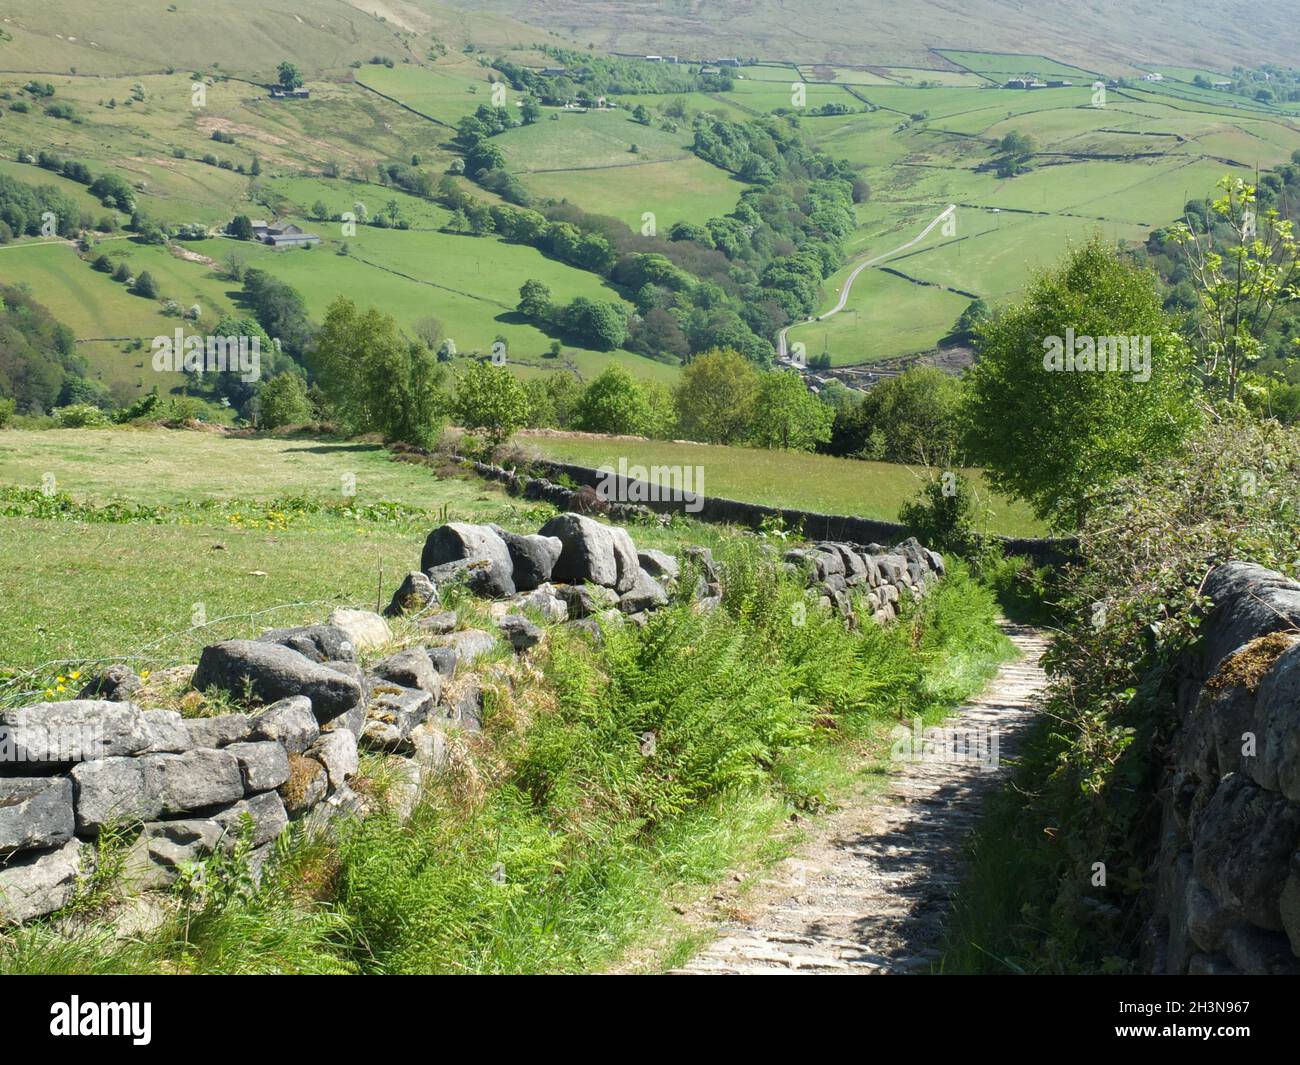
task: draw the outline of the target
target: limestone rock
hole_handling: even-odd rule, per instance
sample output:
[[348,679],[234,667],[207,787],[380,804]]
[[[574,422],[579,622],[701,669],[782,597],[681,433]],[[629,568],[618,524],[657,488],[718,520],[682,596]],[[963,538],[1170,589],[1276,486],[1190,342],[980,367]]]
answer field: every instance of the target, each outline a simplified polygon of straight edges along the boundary
[[20,852],[0,864],[0,923],[20,923],[49,914],[69,904],[74,899],[81,870],[81,844],[75,840],[71,840],[56,849]]
[[161,797],[152,789],[146,790],[144,758],[113,757],[81,763],[73,768],[71,775],[74,787],[77,831],[83,834],[96,834],[100,827],[110,822],[135,820],[152,821],[162,814]]
[[507,614],[498,621],[498,626],[507,640],[517,653],[521,653],[541,642],[545,632],[538,626],[522,615],[516,614]]
[[1300,959],[1300,851],[1290,858],[1288,875],[1279,898],[1279,907],[1282,924],[1287,935],[1294,955]]
[[429,716],[435,702],[427,691],[387,684],[375,687],[362,735],[368,744],[379,749],[394,750],[401,748],[409,738],[412,730]]
[[[225,751],[236,759],[241,773],[245,793],[255,793],[273,790],[285,782],[289,775],[288,751],[279,742],[266,740],[253,742],[239,742],[226,747]],[[344,735],[352,735],[344,731]]]
[[178,754],[160,754],[143,756],[137,760],[143,764],[145,792],[158,796],[161,814],[176,815],[234,801],[243,796],[245,788],[239,760],[231,752],[212,749],[200,749]]
[[104,700],[70,700],[39,704],[0,712],[0,762],[16,763],[31,767],[68,765],[89,760],[135,754],[148,748],[154,739],[141,712],[133,704]]
[[457,651],[454,647],[442,647],[437,646],[426,649],[432,667],[445,679],[451,679],[455,675],[459,659]]
[[483,701],[483,687],[480,678],[472,673],[461,678],[446,692],[443,704],[438,709],[438,717],[469,731],[478,731],[482,725]]
[[310,700],[300,695],[281,700],[268,707],[253,719],[250,734],[251,740],[270,740],[278,742],[290,753],[301,754],[314,742],[320,733],[320,727],[313,713]]
[[324,799],[328,791],[328,773],[321,763],[304,755],[289,755],[290,773],[289,779],[277,789],[288,817],[298,817]]
[[73,789],[68,777],[19,777],[15,778],[0,778],[0,856],[13,851],[60,846],[72,838],[75,828]]
[[633,614],[660,608],[668,604],[668,595],[660,584],[646,570],[639,570],[636,582],[632,588],[621,596],[619,602],[619,609],[626,614]]
[[273,703],[292,696],[302,695],[309,699],[319,721],[331,718],[353,706],[361,697],[360,685],[351,677],[313,661],[296,651],[276,644],[244,640],[233,640],[205,647],[192,683],[200,691],[215,688],[238,695],[248,690],[264,703]]
[[194,718],[184,722],[184,728],[189,741],[188,748],[222,748],[246,739],[251,729],[252,718],[241,714],[231,714],[205,718]]
[[223,828],[213,819],[188,819],[146,823],[124,857],[123,880],[127,887],[137,892],[161,889],[171,885],[178,879],[182,865],[196,862],[215,851],[223,836]]
[[[328,624],[343,630],[357,652],[372,650],[383,646],[392,641],[392,633],[383,617],[371,611],[341,608],[337,608],[329,615]],[[339,656],[332,656],[335,660],[339,660]]]
[[142,685],[141,678],[127,666],[119,664],[109,666],[90,679],[78,695],[78,699],[103,700],[127,702]]
[[145,753],[179,753],[190,748],[192,743],[191,734],[181,714],[174,710],[155,709],[143,711],[143,718],[152,738],[150,745],[145,749]]
[[388,606],[384,611],[385,617],[393,617],[418,612],[438,601],[438,592],[433,582],[424,572],[412,571],[407,574],[393,596]]
[[1300,629],[1300,589],[1279,573],[1251,563],[1232,561],[1216,567],[1204,581],[1203,592],[1216,604],[1204,623],[1206,672],[1211,676],[1226,656],[1257,637],[1276,631]]
[[288,816],[284,802],[277,790],[249,796],[238,801],[211,815],[213,820],[220,826],[225,834],[225,844],[230,847],[238,840],[243,829],[245,814],[252,822],[251,846],[259,847],[275,839],[288,824]]
[[431,663],[427,649],[421,648],[409,648],[386,658],[374,666],[375,675],[390,683],[404,687],[422,690],[430,693],[436,701],[441,691],[441,677]]
[[367,707],[369,703],[371,688],[370,676],[357,663],[327,662],[326,667],[351,677],[358,685],[361,693],[357,701],[345,710],[331,717],[319,718],[321,731],[327,732],[345,728],[359,736],[364,725]]
[[456,630],[459,620],[456,611],[444,611],[420,619],[415,623],[424,632],[436,635],[446,635]]
[[629,591],[635,582],[639,564],[630,536],[621,528],[605,525],[588,517],[571,512],[555,516],[540,529],[540,535],[558,538],[562,545],[561,554],[554,566],[552,575],[555,580],[580,584],[588,582],[621,592]]
[[346,729],[322,735],[307,752],[307,756],[321,763],[326,769],[331,789],[336,790],[344,786],[346,780],[358,771],[359,761],[356,737]]
[[271,629],[258,636],[259,641],[289,647],[315,662],[323,662],[331,660],[354,661],[356,649],[348,632],[334,624],[319,624],[299,627]]
[[[1248,763],[1249,774],[1262,786],[1278,790],[1289,799],[1300,802],[1300,640],[1277,659],[1259,686],[1254,715],[1257,730],[1257,758],[1242,760]],[[1241,745],[1241,737],[1239,732],[1234,738],[1237,750]]]
[[442,640],[442,644],[455,650],[457,655],[458,663],[468,665],[496,649],[497,640],[492,634],[480,629],[467,629],[452,634]]
[[1193,838],[1196,877],[1229,913],[1240,920],[1269,930],[1282,930],[1279,897],[1288,873],[1289,860],[1300,842],[1300,806],[1275,793],[1266,791],[1238,773],[1224,778],[1194,823]]
[[444,564],[471,561],[485,561],[490,564],[485,570],[486,575],[476,589],[486,596],[499,597],[513,594],[516,590],[510,553],[505,541],[489,526],[452,522],[433,530],[427,538],[422,554],[420,567],[425,573]]
[[555,593],[565,603],[568,618],[574,621],[596,616],[617,606],[619,596],[611,590],[595,584],[583,585],[555,585]]
[[510,532],[493,524],[492,529],[505,542],[512,566],[514,584],[517,591],[530,591],[550,581],[554,567],[562,552],[562,543],[557,537],[540,535],[521,535]]
[[522,609],[532,609],[537,611],[546,622],[554,624],[568,619],[568,605],[559,595],[555,585],[544,583],[528,593],[517,596],[505,612],[513,612]]

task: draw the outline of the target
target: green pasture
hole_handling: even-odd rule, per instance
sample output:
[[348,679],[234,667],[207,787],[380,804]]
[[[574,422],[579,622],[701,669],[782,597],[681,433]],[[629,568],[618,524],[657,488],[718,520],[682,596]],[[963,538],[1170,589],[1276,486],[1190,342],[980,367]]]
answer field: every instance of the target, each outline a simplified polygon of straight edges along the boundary
[[[854,515],[882,520],[896,520],[899,506],[916,496],[928,473],[922,468],[793,452],[714,445],[549,434],[520,436],[517,441],[546,458],[595,467],[606,465],[616,467],[620,459],[643,466],[703,467],[703,494],[836,515]],[[1016,535],[1042,535],[1042,528],[1022,504],[1006,500],[987,490],[978,471],[970,471],[977,493],[988,511],[987,531]],[[816,529],[808,529],[807,535],[816,536]]]
[[617,217],[637,232],[641,230],[646,212],[654,213],[658,232],[665,232],[676,221],[702,223],[711,217],[726,214],[735,208],[743,186],[729,174],[694,156],[681,161],[640,163],[612,168],[536,173],[526,175],[525,184],[535,196],[560,202],[568,201],[589,212]]
[[[791,328],[788,337],[790,343],[804,343],[809,360],[828,350],[834,366],[866,364],[934,347],[938,340],[950,332],[958,317],[970,302],[969,298],[938,288],[920,285],[875,268],[863,271],[855,281],[845,308],[827,320],[804,323]],[[827,282],[827,304],[831,305],[844,271]]]
[[1044,78],[1068,78],[1084,76],[1096,73],[1040,55],[1017,53],[1005,53],[935,49],[937,53],[956,64],[978,73],[992,72],[996,73],[1011,72],[1018,74],[1032,73]]
[[[558,116],[555,122],[546,117],[535,123],[510,130],[492,139],[505,155],[510,170],[521,174],[591,168],[615,167],[631,163],[690,159],[691,130],[685,129],[670,134],[656,125],[646,126],[633,121],[628,107],[610,110],[574,111],[550,110],[547,115]],[[634,154],[629,150],[634,143],[639,150]]]

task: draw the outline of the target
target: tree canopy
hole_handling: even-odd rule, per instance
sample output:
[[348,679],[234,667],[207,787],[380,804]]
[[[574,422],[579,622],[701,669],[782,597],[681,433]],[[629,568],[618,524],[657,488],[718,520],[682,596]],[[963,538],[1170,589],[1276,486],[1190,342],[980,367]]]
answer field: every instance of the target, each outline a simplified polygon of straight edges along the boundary
[[[1057,527],[1077,527],[1097,494],[1150,457],[1173,453],[1197,419],[1190,348],[1162,307],[1152,274],[1122,261],[1099,237],[1068,252],[1063,263],[1036,276],[1024,302],[1004,309],[979,325],[978,360],[968,373],[968,442],[973,460],[986,468],[994,486],[1028,500],[1039,516]],[[1117,353],[1121,339],[1134,350],[1124,366]]]

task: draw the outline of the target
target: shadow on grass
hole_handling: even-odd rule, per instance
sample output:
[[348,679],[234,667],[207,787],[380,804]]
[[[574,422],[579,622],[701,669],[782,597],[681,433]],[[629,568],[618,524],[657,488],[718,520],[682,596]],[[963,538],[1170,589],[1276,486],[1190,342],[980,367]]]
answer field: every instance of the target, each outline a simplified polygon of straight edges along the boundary
[[364,451],[369,452],[382,451],[386,450],[384,445],[372,443],[357,443],[341,442],[333,444],[319,444],[311,446],[291,447],[285,449],[286,453],[301,452],[324,454],[342,452],[354,453]]

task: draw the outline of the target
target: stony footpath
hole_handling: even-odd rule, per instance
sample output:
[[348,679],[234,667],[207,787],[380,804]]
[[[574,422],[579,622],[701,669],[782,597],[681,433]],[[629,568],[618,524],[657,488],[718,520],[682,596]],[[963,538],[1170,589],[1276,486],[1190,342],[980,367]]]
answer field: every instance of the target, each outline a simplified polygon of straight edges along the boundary
[[[942,926],[953,891],[960,881],[963,850],[978,822],[983,798],[1003,781],[1018,741],[1035,715],[1034,699],[1046,681],[1038,662],[1047,642],[1037,630],[1006,624],[1005,629],[1022,656],[1004,665],[979,697],[962,706],[932,737],[950,751],[954,741],[997,735],[998,769],[987,769],[978,758],[942,760],[936,756],[897,762],[892,784],[878,794],[840,810],[822,822],[798,854],[780,863],[738,905],[747,916],[722,924],[716,940],[677,972],[687,974],[900,974],[929,972],[938,959]],[[973,754],[990,748],[973,744],[956,748]]]

